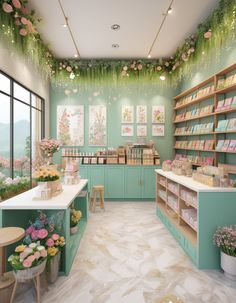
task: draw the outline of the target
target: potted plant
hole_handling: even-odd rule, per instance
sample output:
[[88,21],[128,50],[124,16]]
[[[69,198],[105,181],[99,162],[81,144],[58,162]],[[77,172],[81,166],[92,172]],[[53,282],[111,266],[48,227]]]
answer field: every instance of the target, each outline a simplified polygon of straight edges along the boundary
[[223,269],[225,276],[231,279],[236,281],[236,225],[232,225],[230,226],[222,226],[218,227],[214,235],[214,243],[220,248],[221,252],[221,268]]
[[42,190],[46,190],[44,189],[49,188],[51,191],[51,195],[54,196],[60,193],[61,192],[61,188],[60,173],[55,169],[50,167],[46,167],[44,166],[42,167],[36,171],[35,171],[33,176],[38,183],[38,185]]
[[15,253],[9,256],[8,260],[13,268],[14,274],[17,280],[20,281],[33,278],[43,272],[46,264],[47,258],[47,251],[45,247],[39,241],[33,242],[28,245],[21,244],[15,248]]
[[[47,278],[50,283],[54,283],[57,279],[59,271],[60,265],[61,251],[62,247],[64,247],[66,242],[64,237],[59,235],[56,231],[56,223],[60,217],[60,214],[53,215],[49,217],[44,213],[42,211],[38,211],[39,213],[38,217],[36,218],[34,222],[30,222],[30,226],[26,230],[26,236],[23,241],[23,242],[28,244],[34,242],[32,241],[40,240],[46,248],[47,252]],[[62,221],[57,224],[62,224]]]
[[78,230],[78,223],[80,220],[82,216],[82,214],[80,210],[76,210],[75,208],[71,208],[70,223],[70,232],[71,234],[75,234]]
[[39,147],[41,151],[42,155],[44,158],[46,163],[45,164],[49,165],[53,164],[53,154],[58,151],[59,151],[61,144],[59,141],[53,139],[49,139],[43,138],[39,143]]

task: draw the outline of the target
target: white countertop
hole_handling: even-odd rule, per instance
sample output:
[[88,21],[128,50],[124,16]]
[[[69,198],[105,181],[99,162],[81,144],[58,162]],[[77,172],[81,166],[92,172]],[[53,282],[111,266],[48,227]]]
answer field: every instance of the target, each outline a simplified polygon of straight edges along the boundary
[[167,178],[191,189],[197,192],[235,192],[236,194],[236,188],[229,188],[217,187],[213,187],[206,185],[203,184],[192,179],[192,177],[189,177],[177,175],[172,172],[168,171],[164,171],[161,169],[156,169],[155,172]]
[[8,210],[15,209],[42,209],[67,209],[76,196],[81,192],[88,182],[88,179],[82,179],[78,184],[74,185],[63,185],[63,192],[58,195],[48,200],[40,200],[34,199],[35,193],[36,188],[34,188],[16,196],[5,201],[0,204],[0,209],[10,209]]

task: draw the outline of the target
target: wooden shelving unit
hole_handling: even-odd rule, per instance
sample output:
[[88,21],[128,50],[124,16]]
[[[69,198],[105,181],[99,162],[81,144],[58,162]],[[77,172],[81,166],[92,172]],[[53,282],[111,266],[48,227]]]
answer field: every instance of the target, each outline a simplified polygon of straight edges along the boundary
[[[209,152],[213,153],[214,165],[218,166],[218,155],[223,153],[228,154],[234,154],[236,151],[229,151],[215,150],[218,140],[222,140],[222,134],[226,140],[230,140],[230,134],[235,134],[236,130],[216,131],[218,121],[223,120],[228,118],[227,114],[231,114],[230,119],[236,118],[236,107],[235,103],[232,107],[216,111],[217,105],[220,100],[224,100],[229,96],[236,96],[236,64],[233,65],[215,74],[206,80],[174,97],[174,102],[173,106],[174,116],[173,122],[174,126],[174,154],[176,150],[196,151],[200,153],[203,152]],[[175,142],[179,141],[178,137],[190,137],[192,136],[199,136],[200,139],[203,136],[212,136],[210,140],[214,140],[214,149],[210,150],[186,148],[179,148],[175,146]],[[175,134],[175,130],[180,127],[186,127],[192,126],[192,120],[196,125],[196,120],[200,124],[204,123],[204,118],[209,118],[211,123],[214,123],[214,127],[212,132],[188,133],[179,133]],[[210,101],[213,106],[213,111],[209,113],[194,116],[186,118],[179,116],[180,119],[176,119],[176,115],[185,115],[188,111],[188,116],[194,105],[199,110],[205,106],[209,105]],[[221,82],[228,85],[224,87],[218,87]],[[234,75],[231,82],[228,81],[232,75]]]
[[212,238],[213,232],[217,225],[229,225],[235,222],[236,205],[235,200],[236,188],[231,188],[211,187],[200,183],[188,177],[175,175],[173,172],[167,172],[157,168],[156,172],[156,195],[157,215],[161,221],[173,236],[186,253],[197,267],[203,269],[214,269],[219,268],[220,264],[219,259],[219,250],[213,245]]

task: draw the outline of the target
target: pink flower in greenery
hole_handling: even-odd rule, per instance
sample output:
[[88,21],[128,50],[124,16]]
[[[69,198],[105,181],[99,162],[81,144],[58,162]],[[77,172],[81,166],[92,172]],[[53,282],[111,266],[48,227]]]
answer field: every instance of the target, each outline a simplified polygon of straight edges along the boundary
[[26,29],[22,28],[21,28],[19,32],[20,35],[22,36],[26,36],[27,34],[27,33]]
[[28,258],[23,261],[23,266],[26,268],[30,268],[32,265],[32,263]]
[[29,24],[28,23],[28,19],[27,19],[24,17],[21,18],[21,23],[25,25]]
[[19,0],[12,0],[12,3],[14,7],[20,9],[21,8],[21,4]]
[[40,253],[40,254],[42,258],[46,258],[47,256],[47,251],[46,250],[42,250]]
[[53,234],[51,238],[55,241],[57,241],[59,239],[59,235],[57,234]]
[[38,239],[39,237],[38,236],[38,232],[40,231],[36,230],[33,230],[31,234],[31,237],[33,241]]
[[48,231],[46,229],[42,229],[38,231],[38,235],[39,239],[43,239],[47,237],[48,235]]
[[24,7],[21,7],[21,12],[24,14],[28,14],[29,12],[28,8]]
[[54,246],[54,242],[52,238],[50,238],[46,241],[46,245],[49,247],[53,247]]
[[33,255],[31,255],[26,259],[32,262],[37,258]]
[[4,2],[2,6],[2,7],[4,11],[4,12],[9,13],[11,13],[13,10],[12,6],[9,4],[5,2]]

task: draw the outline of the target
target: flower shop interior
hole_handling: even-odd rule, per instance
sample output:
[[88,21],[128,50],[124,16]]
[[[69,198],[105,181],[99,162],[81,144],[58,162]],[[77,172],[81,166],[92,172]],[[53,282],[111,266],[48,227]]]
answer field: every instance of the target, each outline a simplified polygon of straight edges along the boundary
[[75,0],[0,0],[0,268],[0,303],[64,302],[99,303],[236,303],[236,78],[236,0],[175,0],[151,1]]

